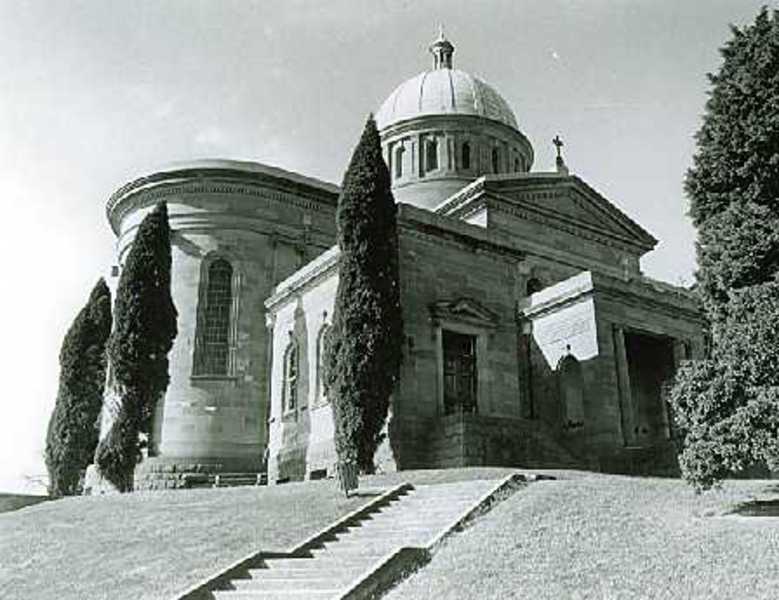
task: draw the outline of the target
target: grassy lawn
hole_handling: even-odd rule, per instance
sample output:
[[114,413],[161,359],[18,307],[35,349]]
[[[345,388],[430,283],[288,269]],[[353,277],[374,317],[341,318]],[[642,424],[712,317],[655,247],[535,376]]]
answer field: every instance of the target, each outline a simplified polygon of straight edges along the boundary
[[17,510],[17,509],[36,504],[50,499],[48,496],[18,494],[0,493],[0,513]]
[[126,598],[164,600],[255,550],[285,550],[371,499],[364,496],[345,499],[331,480],[274,486],[135,493],[127,495],[67,498],[0,514],[0,597],[9,599],[62,600],[81,600]]
[[524,488],[477,521],[476,525],[451,538],[427,566],[388,594],[387,600],[528,598],[532,600],[582,598],[613,599],[776,599],[779,595],[779,518],[758,518],[725,516],[734,506],[758,498],[779,498],[779,481],[729,481],[723,490],[697,496],[679,480],[592,475],[565,480],[538,482]]

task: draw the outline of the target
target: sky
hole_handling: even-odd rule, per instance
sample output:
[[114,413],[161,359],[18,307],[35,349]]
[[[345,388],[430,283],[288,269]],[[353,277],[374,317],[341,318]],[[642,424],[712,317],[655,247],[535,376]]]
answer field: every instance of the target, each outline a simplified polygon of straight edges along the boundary
[[0,297],[0,491],[32,490],[30,482],[46,473],[42,458],[46,426],[56,397],[59,349],[63,336],[96,281],[113,263],[114,239],[105,218],[105,201],[118,186],[160,164],[195,158],[219,157],[254,160],[338,183],[366,118],[400,82],[432,66],[427,49],[441,22],[455,47],[454,65],[491,83],[513,107],[520,127],[536,149],[535,171],[553,169],[555,134],[564,139],[567,166],[656,236],[661,244],[641,262],[647,276],[689,285],[695,268],[694,237],[681,182],[691,162],[708,86],[706,75],[721,64],[718,49],[730,35],[729,24],[748,24],[766,0],[543,0],[426,0],[232,1],[0,0],[0,206],[5,224],[0,235],[0,270],[4,283]]

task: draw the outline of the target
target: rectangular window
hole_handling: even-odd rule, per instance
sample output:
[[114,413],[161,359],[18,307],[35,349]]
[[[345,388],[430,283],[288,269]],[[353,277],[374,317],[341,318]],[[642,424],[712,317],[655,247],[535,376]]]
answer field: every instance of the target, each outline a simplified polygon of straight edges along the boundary
[[477,403],[476,336],[467,335],[443,329],[442,334],[443,353],[444,414],[465,413],[477,413]]

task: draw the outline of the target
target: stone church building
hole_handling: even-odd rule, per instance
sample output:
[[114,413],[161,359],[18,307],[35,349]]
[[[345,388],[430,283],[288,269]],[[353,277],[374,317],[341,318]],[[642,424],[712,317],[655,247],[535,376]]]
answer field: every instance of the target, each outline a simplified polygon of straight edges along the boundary
[[[640,272],[640,260],[658,241],[565,166],[558,144],[557,169],[551,172],[532,171],[534,151],[506,100],[487,83],[453,66],[454,46],[441,35],[431,46],[434,67],[400,84],[375,113],[399,211],[400,288],[405,329],[400,380],[392,400],[387,440],[376,456],[384,470],[484,465],[579,467],[612,472],[667,472],[675,469],[674,430],[663,393],[679,362],[703,352],[702,322],[692,295],[685,289],[649,279]],[[166,478],[178,485],[188,471],[267,472],[271,482],[331,475],[335,460],[331,409],[321,378],[322,343],[331,321],[338,278],[339,250],[334,244],[338,186],[258,163],[211,160],[176,165],[138,178],[113,193],[106,211],[118,241],[118,264],[122,263],[141,219],[158,202],[167,201],[173,233],[173,298],[179,313],[179,332],[171,353],[171,384],[156,413],[152,450],[137,472],[139,488]]]

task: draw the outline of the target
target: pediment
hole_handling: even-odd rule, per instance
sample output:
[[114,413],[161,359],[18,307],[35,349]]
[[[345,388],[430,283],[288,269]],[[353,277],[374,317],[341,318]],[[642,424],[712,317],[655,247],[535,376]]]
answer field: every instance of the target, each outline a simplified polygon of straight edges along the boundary
[[430,312],[434,320],[443,321],[465,322],[486,327],[493,327],[497,325],[499,318],[497,314],[483,305],[475,299],[462,297],[451,301],[440,301],[430,305]]
[[490,186],[489,194],[494,197],[522,210],[533,212],[552,223],[556,220],[564,227],[579,227],[594,233],[618,238],[625,242],[650,250],[658,242],[655,238],[613,204],[577,177],[555,178],[547,180],[519,180],[501,182],[494,187]]

